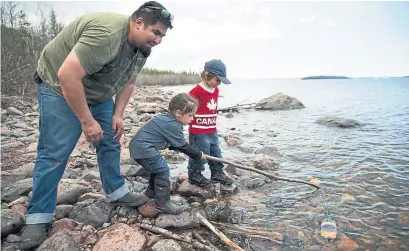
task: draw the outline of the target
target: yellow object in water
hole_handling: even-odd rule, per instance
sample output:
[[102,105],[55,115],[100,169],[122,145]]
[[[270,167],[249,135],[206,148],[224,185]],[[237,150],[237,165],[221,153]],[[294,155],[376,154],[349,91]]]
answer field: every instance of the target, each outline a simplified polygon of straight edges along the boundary
[[313,184],[318,185],[320,184],[320,180],[317,178],[312,178],[312,180],[311,178],[309,182]]
[[325,238],[330,238],[335,239],[337,235],[337,229],[336,224],[334,221],[328,220],[324,220],[321,225],[321,236]]
[[344,193],[341,198],[341,200],[346,201],[354,201],[356,200],[353,196],[346,193]]

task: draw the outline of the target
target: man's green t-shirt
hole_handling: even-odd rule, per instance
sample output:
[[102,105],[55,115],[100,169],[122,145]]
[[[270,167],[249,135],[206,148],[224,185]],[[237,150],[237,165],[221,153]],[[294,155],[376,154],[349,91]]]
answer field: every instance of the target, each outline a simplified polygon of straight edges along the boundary
[[111,98],[129,83],[132,78],[135,78],[146,62],[146,58],[140,51],[129,46],[127,41],[129,28],[129,17],[124,15],[112,13],[92,13],[83,15],[65,27],[44,49],[38,62],[37,71],[43,82],[50,88],[62,96],[62,92],[59,80],[57,75],[58,71],[68,54],[74,49],[79,59],[87,74],[82,81],[84,87],[87,103],[91,104],[104,101],[109,98]]

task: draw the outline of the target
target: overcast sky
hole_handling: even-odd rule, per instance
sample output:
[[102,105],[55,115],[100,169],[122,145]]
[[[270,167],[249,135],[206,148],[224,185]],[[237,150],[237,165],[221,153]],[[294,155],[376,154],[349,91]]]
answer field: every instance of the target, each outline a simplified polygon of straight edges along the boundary
[[[277,78],[300,77],[311,75],[341,75],[353,77],[361,77],[404,76],[409,75],[409,2],[289,2],[236,0],[232,1],[224,0],[206,0],[170,1],[159,1],[175,16],[174,29],[170,30],[162,43],[155,48],[146,66],[162,69],[199,71],[203,68],[204,62],[212,58],[218,58],[226,62],[229,77],[252,78]],[[122,13],[129,15],[145,1],[132,0],[134,1],[97,1],[41,2],[49,6],[53,6],[60,20],[66,23],[87,12],[105,11]],[[34,23],[37,19],[36,14],[38,2],[22,2],[29,15],[29,19]]]

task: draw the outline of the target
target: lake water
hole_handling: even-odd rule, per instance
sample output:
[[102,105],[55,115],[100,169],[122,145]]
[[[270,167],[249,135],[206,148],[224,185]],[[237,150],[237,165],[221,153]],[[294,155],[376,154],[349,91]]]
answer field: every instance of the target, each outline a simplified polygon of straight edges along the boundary
[[[234,80],[232,85],[221,87],[219,107],[226,107],[241,103],[251,103],[280,92],[295,97],[305,105],[305,109],[286,111],[258,111],[244,110],[239,113],[234,113],[234,118],[227,118],[222,115],[218,115],[218,129],[220,134],[235,133],[244,141],[244,145],[256,149],[265,146],[275,146],[282,155],[278,172],[282,176],[306,180],[309,175],[320,179],[322,188],[320,193],[301,202],[315,208],[328,204],[330,214],[334,217],[340,230],[359,243],[361,248],[366,247],[372,250],[409,250],[409,78],[391,78],[387,79],[309,80],[305,81],[268,79],[252,80]],[[311,214],[301,210],[297,208],[282,208],[273,220],[266,214],[260,214],[254,222],[278,222],[291,219],[300,228],[316,232],[319,225],[311,223]],[[315,122],[318,118],[328,115],[354,119],[366,123],[364,127],[349,129],[328,128]],[[274,188],[275,197],[286,198],[304,197],[307,188],[302,188],[280,181]],[[224,156],[242,161],[250,161],[255,156],[246,154],[236,148],[229,147],[221,140]],[[178,92],[190,90],[193,86],[175,86],[162,88]],[[274,205],[268,205],[266,210],[275,210]],[[269,187],[258,189],[266,193]]]

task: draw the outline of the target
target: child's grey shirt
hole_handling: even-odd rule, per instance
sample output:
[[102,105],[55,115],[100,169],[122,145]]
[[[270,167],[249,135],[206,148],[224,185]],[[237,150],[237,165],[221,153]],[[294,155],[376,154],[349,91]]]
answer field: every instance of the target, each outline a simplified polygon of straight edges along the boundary
[[[134,159],[141,159],[154,157],[160,154],[159,150],[163,150],[170,147],[181,148],[187,145],[183,132],[183,124],[179,122],[173,114],[169,113],[162,114],[159,114],[150,120],[138,130],[138,131],[132,139],[129,146],[130,157]],[[194,155],[201,155],[201,151],[195,149]]]

